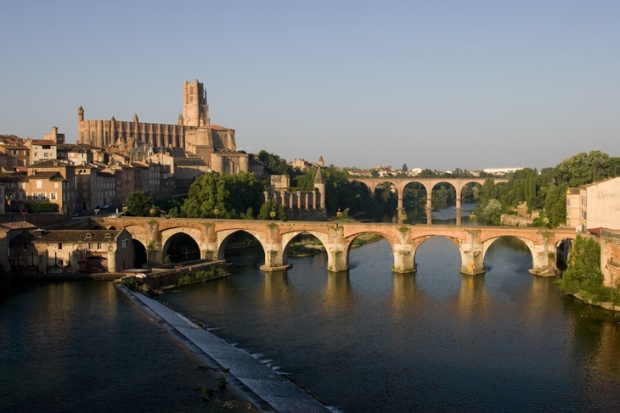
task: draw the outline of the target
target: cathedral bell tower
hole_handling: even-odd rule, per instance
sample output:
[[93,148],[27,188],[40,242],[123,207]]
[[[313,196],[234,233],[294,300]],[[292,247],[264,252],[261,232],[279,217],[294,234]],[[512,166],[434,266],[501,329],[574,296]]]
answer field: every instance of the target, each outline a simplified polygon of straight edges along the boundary
[[183,118],[183,125],[195,127],[202,126],[210,124],[206,92],[202,83],[199,83],[197,79],[192,82],[184,81],[184,95]]

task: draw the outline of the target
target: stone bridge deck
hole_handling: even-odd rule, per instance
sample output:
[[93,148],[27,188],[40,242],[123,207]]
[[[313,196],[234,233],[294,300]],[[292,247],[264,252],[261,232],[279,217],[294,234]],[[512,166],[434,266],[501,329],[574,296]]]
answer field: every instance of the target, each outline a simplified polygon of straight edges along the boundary
[[453,242],[459,249],[461,257],[461,272],[467,274],[479,274],[484,272],[484,256],[494,241],[502,237],[515,237],[524,242],[532,254],[533,267],[530,272],[537,275],[548,276],[557,274],[556,262],[557,248],[562,240],[577,238],[574,229],[555,229],[508,227],[416,225],[345,222],[328,222],[236,220],[166,218],[108,217],[98,219],[104,228],[126,228],[137,242],[141,243],[149,253],[149,260],[153,263],[160,262],[178,235],[185,234],[193,239],[198,247],[203,259],[224,259],[224,248],[229,239],[236,233],[245,232],[255,237],[263,248],[265,255],[264,271],[274,271],[287,267],[287,248],[293,239],[300,234],[310,234],[316,237],[326,249],[328,259],[327,270],[336,272],[348,270],[349,266],[349,253],[354,239],[363,234],[372,233],[380,235],[388,241],[392,249],[394,258],[393,271],[401,273],[415,272],[415,253],[423,242],[434,236],[442,236]]

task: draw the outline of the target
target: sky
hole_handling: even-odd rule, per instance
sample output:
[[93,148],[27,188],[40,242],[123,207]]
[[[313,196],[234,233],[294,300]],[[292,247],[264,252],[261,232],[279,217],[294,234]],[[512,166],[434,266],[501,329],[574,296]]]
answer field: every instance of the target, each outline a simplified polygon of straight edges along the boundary
[[56,125],[70,143],[77,140],[77,107],[84,106],[85,119],[130,121],[136,112],[141,122],[176,124],[183,102],[183,81],[197,79],[207,87],[211,123],[235,129],[237,148],[255,153],[263,149],[289,160],[300,158],[315,162],[322,155],[327,165],[367,168],[383,165],[416,167],[442,170],[502,167],[550,167],[577,153],[597,150],[620,157],[620,4],[617,0],[431,1],[341,1],[337,0],[227,1],[56,1],[0,0],[0,133],[40,139]]

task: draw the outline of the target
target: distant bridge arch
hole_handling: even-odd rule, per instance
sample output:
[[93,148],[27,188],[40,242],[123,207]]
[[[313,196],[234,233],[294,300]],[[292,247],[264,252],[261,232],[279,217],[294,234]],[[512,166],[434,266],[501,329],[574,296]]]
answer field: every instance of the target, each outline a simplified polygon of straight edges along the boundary
[[[359,182],[364,184],[370,191],[373,196],[377,186],[385,182],[390,183],[397,192],[398,200],[397,214],[398,218],[398,223],[402,223],[402,217],[404,213],[403,202],[403,195],[405,187],[412,183],[419,183],[425,187],[427,195],[426,207],[428,220],[430,220],[432,207],[432,191],[435,186],[440,183],[447,183],[453,186],[456,192],[456,199],[457,219],[460,218],[461,200],[462,189],[467,185],[471,183],[477,183],[483,185],[488,178],[405,178],[383,177],[385,178],[350,178],[349,182]],[[502,178],[491,178],[494,183],[501,183],[508,182],[508,179]]]

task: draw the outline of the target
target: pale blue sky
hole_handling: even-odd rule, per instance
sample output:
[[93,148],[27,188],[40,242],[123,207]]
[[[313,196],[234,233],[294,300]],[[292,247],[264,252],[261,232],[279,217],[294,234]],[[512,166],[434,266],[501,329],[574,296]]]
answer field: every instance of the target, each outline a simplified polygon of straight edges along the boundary
[[254,152],[264,149],[290,159],[316,160],[322,154],[328,165],[373,167],[379,164],[439,169],[515,166],[550,167],[579,152],[598,150],[620,157],[620,1],[606,1],[270,1],[0,1],[0,133],[40,139],[56,125],[74,143],[77,136],[77,107],[84,106],[86,119],[130,120],[135,112],[143,122],[175,123],[182,108],[182,81],[198,79],[207,86],[211,122],[235,129],[238,148]]

